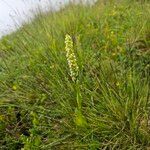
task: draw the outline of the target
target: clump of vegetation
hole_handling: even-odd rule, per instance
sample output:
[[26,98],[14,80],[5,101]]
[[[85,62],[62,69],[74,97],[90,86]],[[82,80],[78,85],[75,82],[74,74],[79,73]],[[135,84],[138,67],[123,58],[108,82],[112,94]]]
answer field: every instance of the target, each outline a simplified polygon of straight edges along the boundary
[[75,149],[80,150],[87,149],[91,150],[104,149],[119,149],[124,150],[128,149],[137,150],[148,150],[150,147],[150,35],[150,2],[126,1],[112,1],[104,2],[98,1],[93,5],[74,4],[70,3],[69,5],[57,12],[39,13],[32,22],[28,24],[24,24],[22,28],[8,36],[3,37],[0,42],[0,149],[6,150],[8,149],[12,150],[21,149],[27,150],[50,149]]

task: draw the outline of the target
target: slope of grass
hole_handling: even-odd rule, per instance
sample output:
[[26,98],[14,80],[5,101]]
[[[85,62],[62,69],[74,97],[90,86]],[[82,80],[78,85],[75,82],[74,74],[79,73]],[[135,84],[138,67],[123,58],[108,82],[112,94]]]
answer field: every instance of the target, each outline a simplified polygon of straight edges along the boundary
[[[16,32],[3,38],[0,42],[0,149],[7,150],[11,150],[22,149],[26,150],[53,149],[75,149],[79,150],[116,149],[125,150],[129,149],[134,150],[150,150],[150,56],[150,2],[144,2],[132,1],[124,0],[126,1],[98,2],[94,6],[85,5],[78,5],[70,4],[58,12],[39,13],[31,23],[22,25],[24,26]],[[65,36],[70,34],[73,44],[73,49],[79,70],[76,81],[72,80],[67,60],[65,46]]]

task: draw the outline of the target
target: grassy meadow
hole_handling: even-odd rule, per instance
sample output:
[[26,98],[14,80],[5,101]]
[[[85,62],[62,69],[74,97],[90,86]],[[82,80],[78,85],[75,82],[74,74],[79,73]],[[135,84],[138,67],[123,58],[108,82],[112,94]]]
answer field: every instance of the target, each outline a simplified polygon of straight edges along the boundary
[[37,13],[31,23],[26,23],[19,29],[15,32],[0,39],[0,149],[3,150],[150,150],[150,2],[137,0],[111,0],[109,1],[97,1],[93,6],[89,5],[75,4],[71,3],[56,12]]

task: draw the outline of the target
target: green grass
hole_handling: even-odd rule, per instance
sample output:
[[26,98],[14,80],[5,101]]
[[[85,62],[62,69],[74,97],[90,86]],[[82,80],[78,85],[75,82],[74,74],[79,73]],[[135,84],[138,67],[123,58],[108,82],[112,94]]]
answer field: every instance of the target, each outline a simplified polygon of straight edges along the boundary
[[[71,3],[57,12],[39,13],[35,15],[35,19],[30,23],[25,24],[17,31],[9,35],[2,38],[0,42],[0,149],[5,150],[16,150],[21,148],[25,150],[56,149],[68,150],[72,149],[79,150],[98,150],[96,149],[111,150],[146,150],[150,149],[150,2],[143,2],[124,0],[125,1],[99,2],[92,6],[86,5],[75,5]],[[79,69],[77,81],[73,81],[71,77],[66,55],[65,44],[65,37],[68,33],[72,38],[73,44],[73,48]]]

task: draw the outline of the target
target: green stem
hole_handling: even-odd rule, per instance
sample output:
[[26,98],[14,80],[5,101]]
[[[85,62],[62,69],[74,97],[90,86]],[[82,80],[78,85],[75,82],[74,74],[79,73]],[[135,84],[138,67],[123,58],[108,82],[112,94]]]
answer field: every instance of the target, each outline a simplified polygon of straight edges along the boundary
[[77,79],[76,86],[76,91],[77,97],[76,95],[77,106],[78,110],[81,110],[82,108],[82,97],[80,89],[79,81]]

